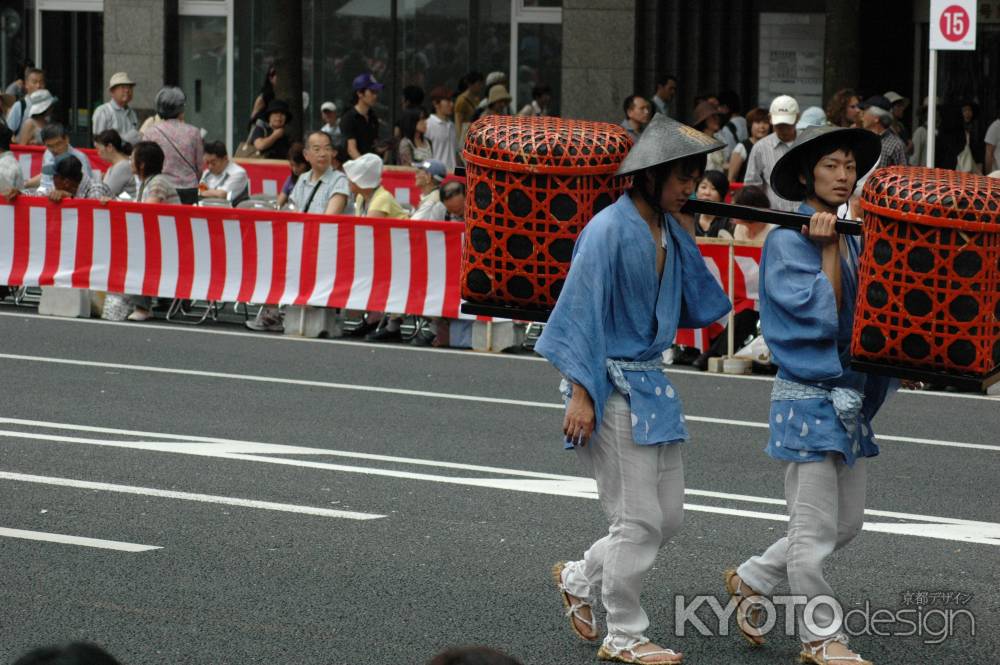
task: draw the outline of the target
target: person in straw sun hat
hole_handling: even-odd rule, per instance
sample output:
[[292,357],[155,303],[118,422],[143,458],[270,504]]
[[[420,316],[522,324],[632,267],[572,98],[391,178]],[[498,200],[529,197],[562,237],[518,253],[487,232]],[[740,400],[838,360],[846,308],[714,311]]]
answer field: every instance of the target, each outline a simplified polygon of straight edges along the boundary
[[109,129],[114,129],[123,137],[129,136],[138,131],[138,120],[134,109],[130,108],[130,104],[133,98],[135,83],[126,72],[117,72],[111,76],[108,87],[110,100],[97,108],[94,113],[92,121],[92,135],[96,136]]
[[566,406],[563,424],[563,446],[572,450],[596,480],[599,498],[609,521],[608,531],[577,560],[557,563],[552,572],[572,630],[583,639],[595,641],[601,638],[592,604],[599,593],[607,613],[607,633],[596,655],[602,660],[645,664],[681,662],[682,654],[656,645],[645,634],[650,620],[640,604],[641,581],[654,562],[658,551],[681,527],[684,495],[683,464],[680,443],[689,438],[677,393],[662,370],[662,353],[669,347],[679,326],[699,327],[717,320],[730,310],[729,300],[709,271],[694,241],[694,221],[678,214],[705,170],[706,154],[722,149],[724,144],[661,114],[654,116],[616,173],[633,179],[631,188],[592,218],[577,239],[568,276],[536,349],[565,377],[560,387]]
[[[870,422],[894,386],[894,380],[851,370],[850,343],[852,337],[860,246],[857,236],[839,235],[835,228],[837,208],[850,199],[858,179],[876,166],[882,149],[878,136],[864,129],[822,126],[805,129],[788,152],[777,161],[769,178],[772,189],[787,200],[804,200],[797,212],[809,217],[802,229],[776,228],[767,236],[760,266],[760,318],[762,330],[779,370],[772,389],[767,454],[782,464],[789,516],[788,533],[759,555],[724,573],[725,587],[737,604],[737,624],[745,639],[754,646],[764,643],[764,636],[756,627],[761,625],[763,598],[787,581],[792,595],[814,600],[835,596],[823,575],[824,560],[851,541],[862,529],[868,459],[879,454]],[[842,616],[828,602],[819,602],[814,611],[796,606],[802,662],[817,665],[872,665],[849,649]]]

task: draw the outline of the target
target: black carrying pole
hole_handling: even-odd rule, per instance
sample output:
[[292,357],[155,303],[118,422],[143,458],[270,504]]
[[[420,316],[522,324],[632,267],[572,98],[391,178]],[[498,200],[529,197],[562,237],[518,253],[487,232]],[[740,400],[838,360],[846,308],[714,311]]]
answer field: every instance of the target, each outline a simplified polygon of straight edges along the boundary
[[[769,223],[798,230],[804,225],[808,225],[810,217],[804,214],[766,209],[740,205],[690,199],[684,205],[680,212],[692,214],[702,214],[741,219],[748,221]],[[862,226],[860,222],[838,219],[836,223],[837,232],[850,235],[862,235]]]
[[[804,214],[765,209],[748,206],[697,200],[691,199],[686,202],[681,212],[692,214],[704,214],[774,224],[798,230],[804,225],[808,225],[810,217]],[[551,311],[511,307],[501,305],[464,302],[461,307],[463,313],[539,322],[546,322]],[[859,235],[863,232],[861,223],[854,221],[838,219],[836,223],[836,229],[840,234]]]

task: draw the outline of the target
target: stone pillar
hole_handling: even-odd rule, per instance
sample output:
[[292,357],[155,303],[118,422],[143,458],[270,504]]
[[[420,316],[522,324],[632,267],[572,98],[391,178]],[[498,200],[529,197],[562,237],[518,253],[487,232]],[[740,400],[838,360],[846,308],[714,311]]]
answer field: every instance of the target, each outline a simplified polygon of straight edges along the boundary
[[177,85],[178,59],[177,45],[178,23],[178,0],[104,0],[104,86],[114,72],[126,71],[137,84],[132,105],[142,116],[144,110],[152,110],[156,92],[166,83]]
[[826,16],[824,54],[825,67],[824,72],[823,99],[826,100],[838,90],[845,87],[857,87],[859,83],[861,46],[859,29],[860,0],[826,0]]
[[634,92],[648,95],[650,91],[634,91],[635,78],[636,0],[564,0],[562,14],[562,49],[561,112],[563,117],[605,121],[619,123],[624,117],[621,104],[626,97]]

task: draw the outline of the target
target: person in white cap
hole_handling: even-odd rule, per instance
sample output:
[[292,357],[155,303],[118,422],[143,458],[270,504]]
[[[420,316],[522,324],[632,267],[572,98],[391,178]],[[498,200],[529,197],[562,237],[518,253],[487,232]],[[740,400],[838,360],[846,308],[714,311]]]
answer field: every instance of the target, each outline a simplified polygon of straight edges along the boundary
[[447,175],[447,169],[442,162],[435,160],[427,160],[414,165],[418,168],[415,177],[415,182],[421,193],[419,205],[410,218],[416,220],[446,220],[447,211],[441,200],[440,191],[441,184]]
[[111,97],[109,101],[101,105],[95,110],[92,121],[92,135],[96,136],[109,129],[115,129],[123,137],[138,130],[138,120],[134,109],[130,108],[130,104],[133,98],[135,83],[126,72],[118,72],[113,74],[109,82],[108,89]]
[[769,187],[771,171],[779,159],[790,150],[797,136],[796,124],[799,117],[799,105],[792,96],[782,95],[774,99],[770,105],[769,116],[774,132],[756,143],[749,155],[744,184],[761,186],[767,193],[773,209],[792,212],[796,210],[802,201],[790,201],[783,198]]
[[[344,171],[349,181],[351,192],[356,195],[355,214],[362,217],[389,218],[405,219],[408,215],[389,191],[384,188],[381,183],[383,164],[381,158],[371,152],[344,163]],[[388,314],[383,317],[382,312],[366,312],[363,318],[367,323],[349,334],[356,335],[367,333],[365,337],[367,341],[380,342],[399,341],[401,337],[401,325],[402,317]],[[344,315],[352,318],[359,313],[347,311]],[[375,329],[370,328],[375,321],[379,322]]]
[[408,217],[407,213],[388,190],[383,187],[381,183],[383,164],[381,158],[371,152],[356,159],[348,161],[344,164],[344,171],[349,181],[351,192],[356,196],[355,207],[356,215],[364,217],[384,217],[403,219]]
[[17,143],[24,145],[42,145],[41,131],[49,124],[49,116],[52,106],[58,101],[49,90],[42,88],[32,93],[26,98],[27,104],[27,109],[19,130]]
[[320,130],[329,134],[335,143],[342,142],[343,138],[341,130],[338,121],[338,110],[334,102],[330,101],[326,101],[320,106],[321,117],[324,123]]

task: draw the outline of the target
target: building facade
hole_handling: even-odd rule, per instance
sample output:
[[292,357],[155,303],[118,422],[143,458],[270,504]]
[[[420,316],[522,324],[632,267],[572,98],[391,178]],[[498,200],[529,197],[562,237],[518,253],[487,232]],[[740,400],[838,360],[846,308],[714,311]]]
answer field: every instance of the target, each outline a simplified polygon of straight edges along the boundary
[[[80,142],[88,137],[90,114],[106,97],[105,84],[113,72],[125,70],[138,82],[133,106],[149,114],[156,91],[165,82],[181,85],[189,98],[186,119],[233,147],[246,137],[250,111],[270,65],[279,69],[278,97],[303,99],[296,123],[299,130],[319,126],[319,104],[332,100],[342,110],[351,104],[350,80],[367,70],[387,86],[377,110],[388,128],[398,116],[403,86],[455,88],[467,70],[506,72],[516,108],[531,101],[532,86],[546,83],[554,89],[553,112],[569,117],[622,121],[621,101],[631,93],[652,94],[657,77],[672,72],[680,83],[670,113],[688,119],[695,96],[727,90],[738,92],[745,108],[767,104],[776,94],[796,94],[802,107],[821,104],[836,88],[853,87],[865,95],[894,91],[921,100],[926,90],[928,0],[893,0],[864,4],[855,0],[399,0],[0,0],[0,69],[6,82],[14,80],[17,64],[30,57],[47,71],[49,88],[60,98],[59,111]],[[977,51],[941,54],[939,92],[941,98],[976,101],[984,119],[998,116],[995,69],[1000,61],[1000,0],[980,2]]]

